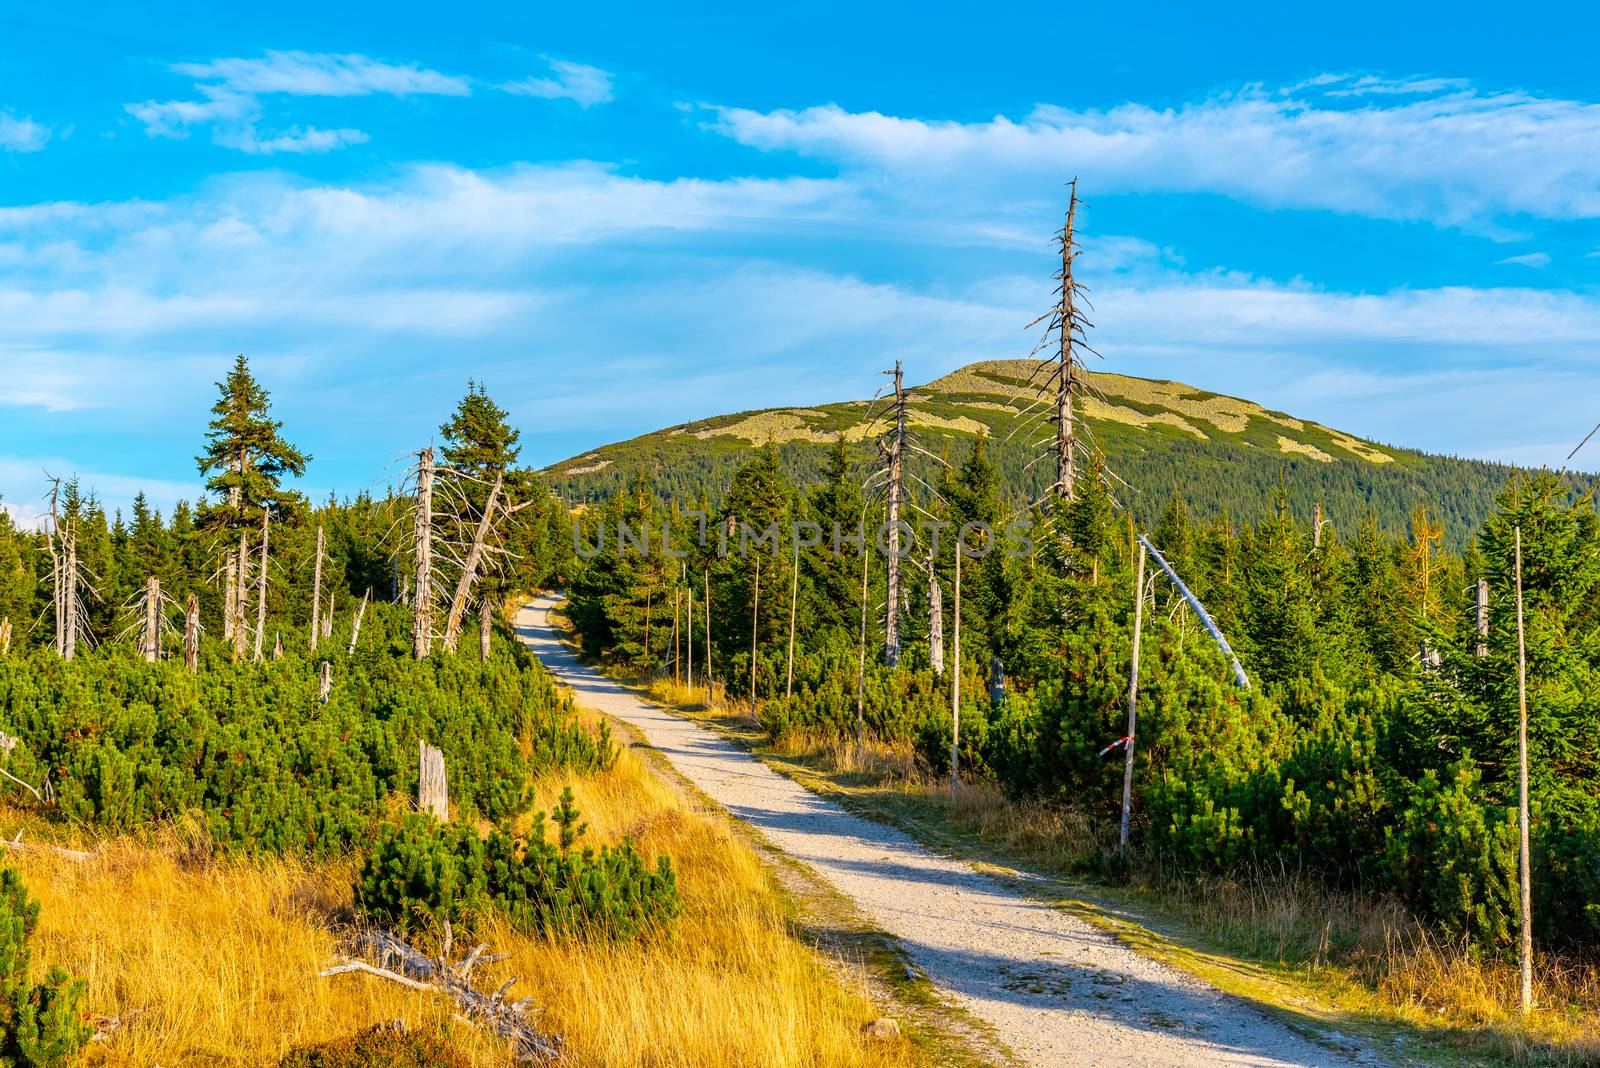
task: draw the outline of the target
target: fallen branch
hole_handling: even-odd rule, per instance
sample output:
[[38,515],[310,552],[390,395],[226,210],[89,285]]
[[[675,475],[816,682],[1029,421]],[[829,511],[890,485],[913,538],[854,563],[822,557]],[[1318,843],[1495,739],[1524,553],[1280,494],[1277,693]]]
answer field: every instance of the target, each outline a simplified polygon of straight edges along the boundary
[[20,832],[11,841],[0,837],[0,848],[12,851],[21,852],[32,850],[40,850],[53,853],[65,859],[81,863],[93,859],[94,853],[44,844],[23,843]]
[[324,978],[345,974],[365,974],[415,990],[445,994],[455,1002],[462,1017],[512,1042],[518,1062],[547,1063],[560,1058],[560,1039],[541,1034],[527,1018],[534,999],[525,998],[509,1003],[504,998],[516,979],[506,980],[493,995],[474,989],[470,984],[471,971],[476,965],[505,958],[487,954],[487,944],[475,946],[459,964],[449,963],[450,935],[447,927],[445,946],[438,959],[431,959],[388,931],[364,930],[350,941],[355,952],[377,959],[377,965],[364,960],[350,960],[317,973]]

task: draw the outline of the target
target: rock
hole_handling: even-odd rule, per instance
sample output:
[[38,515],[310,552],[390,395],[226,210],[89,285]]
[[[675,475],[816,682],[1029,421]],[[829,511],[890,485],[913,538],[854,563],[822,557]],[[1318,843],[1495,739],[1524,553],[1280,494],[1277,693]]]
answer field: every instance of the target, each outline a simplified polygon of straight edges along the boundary
[[887,1041],[899,1038],[901,1033],[899,1025],[894,1018],[883,1017],[875,1020],[863,1026],[863,1032],[870,1038]]

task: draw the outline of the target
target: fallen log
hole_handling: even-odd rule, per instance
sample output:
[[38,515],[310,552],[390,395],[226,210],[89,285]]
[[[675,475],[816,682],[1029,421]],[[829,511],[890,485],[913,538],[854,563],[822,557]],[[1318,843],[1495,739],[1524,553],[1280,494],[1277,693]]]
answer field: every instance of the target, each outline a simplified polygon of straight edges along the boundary
[[447,924],[443,949],[437,958],[428,957],[392,933],[378,929],[363,929],[348,941],[355,958],[330,967],[317,974],[323,978],[344,974],[365,974],[418,991],[438,993],[452,998],[464,1019],[511,1042],[518,1062],[543,1064],[558,1060],[561,1051],[560,1038],[541,1034],[529,1019],[533,998],[508,1002],[505,997],[517,978],[508,979],[491,995],[471,986],[471,971],[478,965],[505,959],[500,955],[488,954],[488,944],[476,945],[460,962],[450,962],[452,938]]

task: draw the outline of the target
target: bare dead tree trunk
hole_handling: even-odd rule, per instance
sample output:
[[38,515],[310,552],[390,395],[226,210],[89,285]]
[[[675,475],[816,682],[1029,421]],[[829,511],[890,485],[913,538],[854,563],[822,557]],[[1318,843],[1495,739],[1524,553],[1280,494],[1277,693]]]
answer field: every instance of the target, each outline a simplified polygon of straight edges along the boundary
[[760,556],[758,552],[755,558],[755,572],[752,608],[752,630],[750,668],[750,711],[752,719],[759,722],[756,705],[756,684],[757,672],[756,668],[759,619],[760,565]]
[[1129,845],[1137,720],[1137,706],[1142,626],[1142,612],[1144,599],[1145,549],[1136,543],[1138,558],[1134,592],[1135,598],[1128,706],[1127,730],[1124,748],[1125,758],[1119,842],[1119,849],[1125,854]]
[[4,656],[8,655],[12,637],[12,625],[9,617],[0,620],[0,656]]
[[319,703],[326,704],[331,693],[332,677],[331,662],[324,660],[321,664],[319,679],[319,690],[318,697]]
[[254,660],[259,663],[262,659],[267,603],[269,556],[270,508],[264,506],[262,524],[262,538],[258,582],[257,614],[254,643]]
[[326,607],[322,620],[322,639],[331,639],[334,620],[336,590],[329,590]]
[[903,461],[907,413],[901,361],[897,360],[892,372],[895,396],[895,426],[890,440],[888,460],[888,543],[886,621],[884,663],[891,668],[897,667],[900,649],[899,635],[900,579],[900,512],[903,496]]
[[312,604],[312,615],[309,640],[309,651],[314,653],[321,634],[321,593],[324,546],[324,526],[319,522],[317,530],[317,535]]
[[230,549],[225,555],[225,591],[223,615],[223,640],[232,642],[237,606],[237,565],[235,553]]
[[1322,502],[1318,501],[1314,506],[1313,529],[1313,551],[1320,550],[1322,538],[1322,529],[1324,525]]
[[365,609],[371,594],[370,586],[365,592],[353,617],[352,632],[347,654],[352,656],[356,649]]
[[929,643],[930,665],[936,678],[941,678],[944,670],[944,648],[942,590],[937,575],[933,556],[930,550],[927,563],[929,582]]
[[1060,301],[1056,313],[1058,319],[1056,452],[1057,470],[1056,490],[1063,500],[1074,500],[1075,486],[1075,434],[1073,402],[1077,384],[1077,370],[1074,350],[1080,315],[1075,303],[1076,283],[1074,278],[1076,194],[1076,178],[1070,183],[1069,207],[1060,239],[1062,259]]
[[799,555],[799,539],[795,536],[793,564],[791,575],[791,608],[789,623],[785,699],[792,698],[792,691],[796,630],[798,567]]
[[414,537],[415,567],[415,598],[413,608],[413,630],[414,656],[418,659],[426,658],[431,650],[432,562],[433,540],[431,523],[434,473],[434,450],[430,447],[420,451],[419,459]]
[[964,550],[960,536],[956,540],[954,586],[953,639],[953,651],[952,730],[950,788],[952,802],[956,799],[959,783],[959,739],[962,665],[961,646],[961,569]]
[[1528,730],[1522,551],[1522,537],[1519,525],[1515,530],[1515,571],[1518,650],[1518,697],[1519,717],[1518,740],[1519,782],[1519,870],[1521,927],[1519,943],[1520,1007],[1523,1015],[1528,1015],[1533,1005],[1532,966],[1532,946]]
[[492,616],[492,609],[488,597],[482,597],[479,603],[480,660],[486,664],[491,658]]
[[75,529],[69,527],[66,537],[66,572],[64,578],[62,598],[65,611],[65,636],[63,658],[70,661],[74,658],[80,623],[79,619],[80,605],[78,590],[79,586]]
[[448,786],[442,752],[425,741],[419,741],[419,763],[418,810],[431,814],[441,820],[448,820]]
[[861,611],[858,666],[858,682],[856,700],[856,753],[859,760],[864,750],[864,677],[866,654],[866,627],[868,608],[868,583],[870,554],[867,550],[864,537],[861,552],[863,560],[861,594]]
[[145,599],[145,616],[142,652],[147,662],[153,663],[158,659],[160,647],[161,595],[159,579],[151,575],[147,580]]
[[190,673],[196,672],[198,663],[199,621],[199,604],[197,596],[191,592],[188,596],[185,617],[185,628],[183,642],[183,652],[185,667]]
[[1489,630],[1488,602],[1489,598],[1489,585],[1486,578],[1480,577],[1476,585],[1475,606],[1477,642],[1475,648],[1475,655],[1480,658],[1486,657],[1488,653],[1487,641]]
[[456,650],[463,617],[471,589],[485,551],[487,537],[492,527],[493,517],[503,482],[503,473],[497,472],[485,505],[484,511],[476,528],[473,541],[462,567],[449,608],[443,647],[452,652]]
[[238,560],[238,571],[235,598],[235,615],[233,629],[234,651],[234,660],[238,661],[244,658],[248,636],[248,629],[245,622],[248,596],[250,555],[248,549],[246,533],[242,528],[239,535]]

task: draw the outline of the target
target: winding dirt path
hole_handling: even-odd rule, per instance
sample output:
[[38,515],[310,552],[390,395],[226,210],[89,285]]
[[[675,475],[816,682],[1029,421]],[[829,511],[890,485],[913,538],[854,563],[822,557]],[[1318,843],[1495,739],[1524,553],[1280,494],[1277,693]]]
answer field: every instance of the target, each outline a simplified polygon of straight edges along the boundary
[[1343,1066],[1358,1063],[1324,1048],[1203,982],[1134,952],[1099,930],[1059,910],[1015,894],[959,861],[937,855],[894,829],[860,818],[780,775],[720,736],[659,707],[581,663],[549,623],[548,613],[560,598],[546,594],[520,610],[518,633],[552,673],[585,705],[633,726],[702,792],[852,899],[866,917],[900,941],[911,960],[942,990],[996,1029],[997,1036],[1030,1065]]

